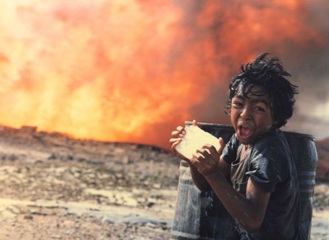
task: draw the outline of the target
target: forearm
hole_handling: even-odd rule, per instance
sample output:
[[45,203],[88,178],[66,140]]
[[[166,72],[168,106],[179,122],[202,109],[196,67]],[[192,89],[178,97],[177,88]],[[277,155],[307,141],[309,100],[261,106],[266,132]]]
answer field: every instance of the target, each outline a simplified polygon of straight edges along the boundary
[[236,220],[249,231],[253,231],[259,228],[263,220],[265,210],[261,204],[257,204],[256,202],[251,200],[237,192],[235,189],[233,189],[230,183],[220,171],[218,173],[207,176],[205,178],[226,209],[230,214]]
[[198,188],[201,191],[205,191],[210,189],[210,186],[206,179],[197,169],[193,164],[189,163],[190,167],[191,175],[194,183]]

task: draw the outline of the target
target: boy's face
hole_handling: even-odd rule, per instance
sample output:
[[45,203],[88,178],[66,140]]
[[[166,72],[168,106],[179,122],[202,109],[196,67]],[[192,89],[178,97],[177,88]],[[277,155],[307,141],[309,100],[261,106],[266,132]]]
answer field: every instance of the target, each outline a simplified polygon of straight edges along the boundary
[[258,97],[256,93],[262,92],[262,88],[258,86],[254,86],[245,98],[241,92],[241,88],[239,88],[235,96],[232,98],[230,110],[230,119],[233,126],[236,132],[238,138],[241,143],[246,145],[252,143],[261,135],[267,131],[270,130],[273,124],[273,121],[269,99],[267,94]]

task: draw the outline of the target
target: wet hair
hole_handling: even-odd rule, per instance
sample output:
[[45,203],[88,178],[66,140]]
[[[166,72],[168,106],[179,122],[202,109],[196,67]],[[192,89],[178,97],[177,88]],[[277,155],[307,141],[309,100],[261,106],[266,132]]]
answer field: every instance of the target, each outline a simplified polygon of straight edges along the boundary
[[[297,86],[290,83],[286,78],[291,76],[283,67],[278,58],[274,57],[272,58],[268,58],[268,53],[263,53],[254,60],[254,61],[241,66],[241,72],[233,78],[229,86],[229,94],[227,102],[228,113],[230,113],[231,102],[233,97],[239,92],[245,97],[247,98],[249,93],[255,95],[262,96],[267,94],[269,98],[273,121],[273,127],[279,128],[285,125],[287,121],[293,114],[293,109],[295,101],[294,95],[298,93]],[[255,86],[259,86],[264,90],[256,92],[251,90]]]

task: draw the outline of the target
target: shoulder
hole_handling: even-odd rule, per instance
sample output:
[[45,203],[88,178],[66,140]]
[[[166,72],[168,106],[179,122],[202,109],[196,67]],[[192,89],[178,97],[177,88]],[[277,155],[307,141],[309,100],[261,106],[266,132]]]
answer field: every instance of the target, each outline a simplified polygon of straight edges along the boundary
[[277,182],[281,182],[290,177],[291,171],[292,156],[288,145],[284,135],[280,130],[276,130],[268,133],[255,143],[252,149],[250,156],[250,170],[249,174],[252,178],[258,182],[262,181],[266,181],[268,185],[265,189],[272,191],[274,187]]
[[239,145],[240,144],[238,139],[235,133],[234,133],[229,141],[225,146],[222,153],[222,157],[226,163],[227,162],[229,164],[235,160],[237,156],[237,149]]
[[276,129],[269,131],[262,135],[259,139],[254,145],[256,147],[263,147],[267,145],[272,145],[276,147],[286,147],[286,138],[282,131],[279,129]]
[[254,145],[252,149],[254,154],[261,154],[266,156],[269,155],[269,157],[280,158],[280,159],[290,157],[291,153],[290,148],[287,142],[286,138],[281,130],[277,129],[275,129],[264,134]]

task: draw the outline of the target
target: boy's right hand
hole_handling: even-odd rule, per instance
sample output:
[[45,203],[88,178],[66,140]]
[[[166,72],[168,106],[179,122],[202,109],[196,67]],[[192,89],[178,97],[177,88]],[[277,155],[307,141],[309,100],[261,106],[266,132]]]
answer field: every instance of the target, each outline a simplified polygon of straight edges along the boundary
[[171,143],[171,147],[172,151],[174,154],[182,159],[189,161],[190,160],[184,157],[184,156],[180,154],[176,151],[176,147],[182,140],[185,134],[185,130],[184,127],[180,126],[179,126],[175,129],[177,130],[172,131],[170,140],[168,141]]
[[[185,130],[185,128],[181,126],[179,126],[175,129],[177,130],[172,131],[170,140],[169,141],[171,144],[171,148],[173,153],[180,158],[187,161],[189,161],[191,160],[187,158],[178,152],[176,151],[176,147],[182,140],[186,133]],[[197,121],[195,120],[193,120],[192,123],[194,126],[198,126]]]

